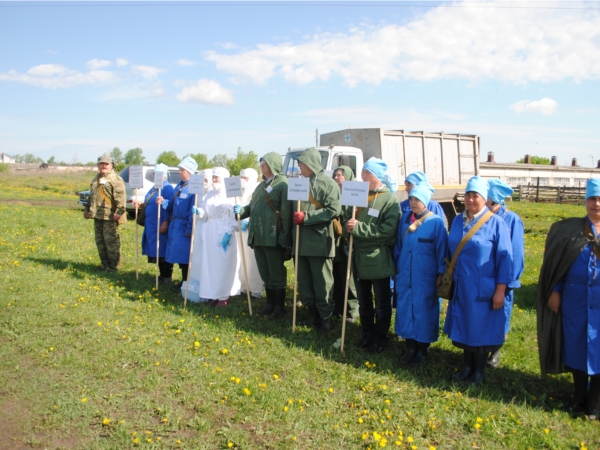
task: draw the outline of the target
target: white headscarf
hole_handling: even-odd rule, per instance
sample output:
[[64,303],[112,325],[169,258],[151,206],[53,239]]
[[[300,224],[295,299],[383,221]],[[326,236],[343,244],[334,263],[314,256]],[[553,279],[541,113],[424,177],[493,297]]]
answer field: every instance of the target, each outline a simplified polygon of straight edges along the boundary
[[230,177],[230,172],[225,168],[221,167],[217,167],[212,169],[212,173],[213,177],[216,176],[220,177],[221,181],[220,183],[214,183],[213,181],[213,188],[218,192],[223,191],[224,187],[223,179],[226,178]]
[[208,168],[204,169],[205,176],[204,187],[204,195],[205,195],[210,191],[213,189],[212,180],[212,175],[213,169],[211,168]]

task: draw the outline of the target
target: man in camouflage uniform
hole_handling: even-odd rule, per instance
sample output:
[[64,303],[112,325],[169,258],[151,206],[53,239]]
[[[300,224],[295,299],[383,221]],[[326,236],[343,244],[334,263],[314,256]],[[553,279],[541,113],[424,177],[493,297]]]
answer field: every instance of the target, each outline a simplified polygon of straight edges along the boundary
[[105,154],[97,159],[98,173],[91,183],[89,201],[84,212],[84,219],[94,219],[95,233],[95,239],[102,266],[98,270],[116,271],[120,268],[121,259],[120,238],[118,230],[118,224],[126,222],[125,210],[126,198],[124,180],[113,171],[114,165],[111,157]]

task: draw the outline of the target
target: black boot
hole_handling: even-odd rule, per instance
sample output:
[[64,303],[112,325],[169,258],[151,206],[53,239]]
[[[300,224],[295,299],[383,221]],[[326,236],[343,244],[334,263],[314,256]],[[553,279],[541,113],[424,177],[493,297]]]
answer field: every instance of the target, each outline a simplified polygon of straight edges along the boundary
[[464,360],[463,367],[461,371],[454,374],[452,378],[455,381],[461,381],[466,379],[470,376],[474,369],[474,356],[473,352],[468,351],[464,349]]
[[300,323],[299,324],[299,325],[308,326],[319,327],[321,320],[319,313],[315,305],[309,305],[308,307],[309,311],[309,315],[307,319]]
[[323,334],[328,334],[328,333],[331,329],[331,316],[326,319],[321,319],[318,331]]
[[484,383],[486,378],[485,372],[487,361],[488,354],[484,352],[477,352],[473,353],[474,363],[474,369],[472,373],[467,380],[472,383],[476,385],[480,385]]
[[587,396],[586,410],[586,414],[590,420],[594,420],[600,417],[600,375],[593,375],[591,379]]
[[425,343],[417,342],[417,351],[412,360],[410,361],[409,366],[413,367],[417,367],[423,364],[427,360],[430,343]]
[[256,311],[256,314],[261,315],[269,315],[273,313],[275,309],[273,290],[274,289],[265,288],[267,301],[265,307],[258,311]]
[[492,368],[497,368],[499,367],[500,349],[499,349],[494,352],[491,352],[487,360],[487,366],[491,367]]
[[274,311],[271,317],[273,319],[279,319],[285,317],[285,311],[284,307],[285,301],[285,297],[286,291],[284,287],[279,289],[272,289],[272,293],[274,300]]
[[406,349],[407,351],[405,355],[400,358],[399,363],[405,365],[410,363],[410,362],[413,358],[414,357],[417,350],[417,341],[416,341],[412,339],[406,339]]
[[586,405],[586,398],[588,394],[588,377],[585,373],[578,371],[573,371],[574,397],[564,405],[563,404],[563,409],[568,412],[575,412],[583,409]]

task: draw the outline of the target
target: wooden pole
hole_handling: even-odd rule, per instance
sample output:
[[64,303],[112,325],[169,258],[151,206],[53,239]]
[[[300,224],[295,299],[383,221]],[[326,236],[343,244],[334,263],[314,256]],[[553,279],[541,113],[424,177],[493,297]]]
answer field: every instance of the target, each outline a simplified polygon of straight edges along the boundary
[[[295,265],[294,287],[293,306],[293,321],[292,332],[295,332],[297,305],[296,307],[297,296],[298,274],[298,267],[299,245],[299,238],[300,226],[296,224],[296,230],[295,257],[295,261],[294,259]],[[296,208],[296,212],[300,212],[300,202],[298,199]]]
[[135,239],[136,245],[135,243],[136,251],[136,280],[140,279],[139,278],[139,225],[137,224],[138,214],[138,205],[137,207],[138,199],[138,188],[134,188],[135,204],[135,220],[136,224],[135,226],[136,232]]
[[[352,262],[353,236],[351,233],[349,243],[349,250],[348,259],[346,280],[344,300],[343,314],[342,319],[342,331],[340,347],[340,352],[344,352],[344,343],[345,337],[346,321],[348,294],[350,281]],[[356,206],[353,206],[352,213],[352,219],[355,219]]]
[[537,177],[537,181],[536,196],[536,203],[539,203],[539,193],[540,179],[541,178]]
[[[157,225],[156,248],[156,257],[155,278],[155,282],[156,290],[158,290],[159,282],[158,283],[159,273],[159,253],[160,231],[160,221],[161,205],[158,206],[157,213]],[[162,189],[158,189],[158,197],[160,197]]]
[[[244,274],[246,281],[246,287],[247,299],[249,310],[249,315],[252,316],[252,311],[250,289],[246,260],[245,259],[245,252],[244,245],[242,237],[241,222],[240,215],[236,213],[237,222],[238,220],[239,239],[241,251],[242,262],[243,264]],[[236,198],[236,203],[239,204],[237,196]]]
[[[196,215],[194,212],[192,220],[192,233],[191,238],[189,258],[189,262],[186,282],[186,286],[184,298],[184,309],[186,308],[189,288],[189,283],[192,266],[193,253],[195,233]],[[194,208],[197,208],[197,201],[199,195],[195,194],[194,203]]]

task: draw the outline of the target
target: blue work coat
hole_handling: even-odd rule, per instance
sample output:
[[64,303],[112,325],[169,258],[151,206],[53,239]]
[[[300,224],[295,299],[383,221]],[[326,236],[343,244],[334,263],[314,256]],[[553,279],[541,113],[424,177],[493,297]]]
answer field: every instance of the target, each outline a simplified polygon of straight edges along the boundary
[[510,329],[510,323],[512,311],[514,303],[514,289],[521,287],[520,278],[524,269],[524,227],[521,218],[515,213],[507,209],[504,204],[496,214],[504,220],[509,230],[512,244],[513,260],[511,280],[508,284],[504,304],[504,309],[506,318],[505,329],[505,335]]
[[[156,199],[158,195],[158,190],[153,187],[147,194],[144,201],[145,203],[144,214],[145,218],[144,223],[144,231],[142,237],[142,254],[151,257],[156,257],[157,216],[159,205],[156,204]],[[163,258],[166,254],[166,250],[168,237],[168,233],[161,233],[159,239],[159,256]],[[165,179],[161,192],[161,196],[165,199],[171,201],[173,198],[173,188]],[[160,225],[169,221],[170,215],[168,211],[161,209]]]
[[195,195],[188,193],[188,182],[180,182],[174,189],[173,201],[169,201],[165,209],[171,214],[171,221],[169,225],[167,248],[165,258],[168,263],[189,264],[189,258],[193,219],[192,205],[194,206]]
[[394,259],[396,264],[397,274],[395,278],[395,297],[396,307],[395,332],[406,339],[413,339],[419,342],[430,343],[437,341],[439,333],[439,326],[440,304],[437,294],[436,282],[438,275],[445,272],[446,266],[444,259],[447,254],[448,235],[442,218],[434,214],[427,217],[419,227],[413,232],[407,231],[411,223],[411,215],[406,214],[401,221],[394,250]]
[[[591,249],[591,244],[587,244],[563,278],[552,290],[562,293],[561,311],[562,323],[561,359],[566,366],[582,371],[590,375],[600,375],[600,269],[597,258]],[[590,223],[591,228],[597,239],[599,235]]]
[[[512,246],[508,229],[503,219],[494,214],[472,237],[466,244],[458,256],[453,275],[454,283],[454,290],[452,298],[449,302],[444,329],[452,341],[475,347],[500,345],[504,343],[505,316],[504,309],[493,310],[493,296],[497,284],[507,284],[511,281],[512,265]],[[450,256],[452,256],[462,238],[483,216],[488,210],[487,206],[481,215],[470,223],[463,225],[463,215],[456,216],[451,226],[448,243]]]

